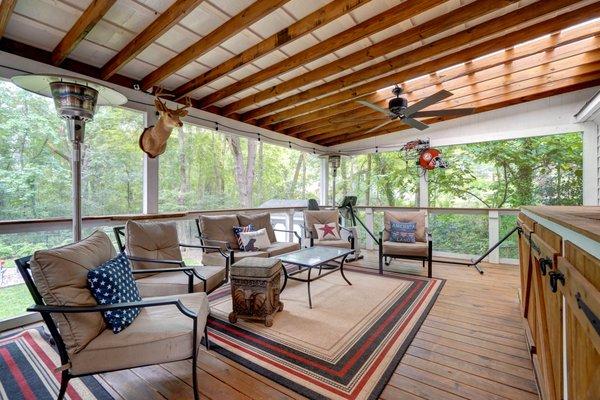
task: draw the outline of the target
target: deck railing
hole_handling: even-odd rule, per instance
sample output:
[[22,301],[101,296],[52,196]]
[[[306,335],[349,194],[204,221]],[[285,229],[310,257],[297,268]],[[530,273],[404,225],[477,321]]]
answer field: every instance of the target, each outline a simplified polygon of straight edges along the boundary
[[[434,256],[462,259],[475,259],[498,241],[502,234],[512,228],[516,223],[517,209],[436,208],[422,208],[428,212],[428,223],[434,239]],[[194,219],[201,215],[210,215],[239,213],[270,212],[273,224],[280,228],[292,229],[302,235],[303,218],[301,213],[306,207],[277,207],[269,208],[203,210],[154,214],[115,215],[83,217],[84,236],[95,229],[104,229],[112,237],[112,227],[125,224],[127,220],[177,221],[181,242],[193,243],[198,240]],[[13,258],[24,256],[37,249],[58,246],[69,242],[71,237],[71,220],[67,218],[49,218],[24,220],[0,221],[0,243],[23,243],[24,245],[4,260],[5,264],[0,274],[0,290],[23,283],[13,267]],[[389,210],[416,211],[420,208],[407,207],[358,206],[356,209],[358,216],[376,236],[382,228],[384,211]],[[516,264],[516,238],[512,238],[505,245],[490,254],[486,261]],[[376,249],[376,244],[359,223],[357,229],[361,248]],[[6,322],[0,315],[0,330],[8,328],[26,320],[21,318]],[[292,234],[277,233],[279,241],[293,241]]]

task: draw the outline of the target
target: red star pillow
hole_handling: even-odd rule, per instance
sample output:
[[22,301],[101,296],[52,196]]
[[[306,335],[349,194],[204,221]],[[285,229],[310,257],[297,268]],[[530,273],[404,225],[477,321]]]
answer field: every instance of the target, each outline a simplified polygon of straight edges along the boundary
[[327,224],[314,224],[318,236],[318,240],[340,240],[341,238],[336,223],[329,223]]

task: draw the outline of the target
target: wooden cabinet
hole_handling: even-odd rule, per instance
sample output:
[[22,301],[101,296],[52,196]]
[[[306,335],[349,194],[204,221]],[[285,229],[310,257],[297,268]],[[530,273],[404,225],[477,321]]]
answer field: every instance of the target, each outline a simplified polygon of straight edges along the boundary
[[[552,400],[558,399],[595,400],[600,399],[600,312],[600,241],[600,207],[592,208],[532,207],[525,209],[518,219],[521,283],[520,296],[530,350],[539,387],[542,398]],[[576,220],[586,214],[595,221],[588,225]],[[589,232],[582,229],[582,225],[591,229]]]

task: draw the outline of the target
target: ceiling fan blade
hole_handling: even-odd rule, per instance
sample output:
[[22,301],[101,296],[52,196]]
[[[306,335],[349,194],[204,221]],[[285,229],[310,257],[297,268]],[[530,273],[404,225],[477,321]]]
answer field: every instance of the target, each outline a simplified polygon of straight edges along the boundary
[[425,117],[446,116],[461,116],[468,115],[472,114],[475,110],[474,108],[457,108],[455,109],[438,110],[424,111],[418,111],[412,114],[411,113],[411,117]]
[[418,111],[434,104],[451,96],[452,96],[452,93],[446,90],[442,90],[410,106],[405,109],[403,114],[407,116],[411,116],[413,114]]
[[406,117],[401,119],[402,122],[406,124],[419,130],[424,130],[428,128],[428,125],[425,124],[415,119],[408,117]]
[[374,110],[386,114],[384,115],[389,115],[389,111],[388,110],[376,105],[366,101],[361,100],[357,100],[356,102],[361,104]]
[[373,131],[375,131],[394,121],[394,119],[391,119],[363,133],[369,133]]

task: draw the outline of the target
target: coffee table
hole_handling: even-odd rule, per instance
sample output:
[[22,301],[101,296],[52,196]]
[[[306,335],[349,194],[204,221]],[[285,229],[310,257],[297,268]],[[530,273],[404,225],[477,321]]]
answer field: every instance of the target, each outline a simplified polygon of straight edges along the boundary
[[[311,283],[339,270],[344,280],[350,285],[352,285],[345,275],[343,269],[344,263],[347,257],[355,251],[351,249],[319,246],[315,246],[284,254],[277,256],[284,264],[283,268],[284,274],[284,281],[281,292],[285,289],[288,279],[307,283],[309,306],[312,309],[312,304],[310,288]],[[293,265],[298,266],[298,270],[293,272],[287,271],[286,265]],[[308,270],[308,274],[306,278],[297,277],[296,275],[306,272]],[[313,269],[318,269],[318,274],[313,275]]]

